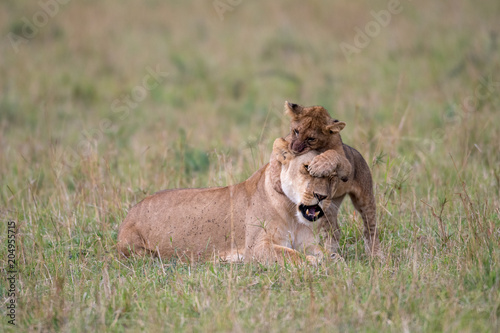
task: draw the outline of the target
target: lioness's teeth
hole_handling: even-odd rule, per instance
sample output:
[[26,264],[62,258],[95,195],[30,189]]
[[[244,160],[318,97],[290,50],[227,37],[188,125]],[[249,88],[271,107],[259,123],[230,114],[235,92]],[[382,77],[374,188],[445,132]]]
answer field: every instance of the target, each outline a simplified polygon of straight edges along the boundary
[[307,208],[306,212],[306,215],[309,215],[309,210]]
[[316,217],[321,213],[319,211],[315,213],[315,217]]

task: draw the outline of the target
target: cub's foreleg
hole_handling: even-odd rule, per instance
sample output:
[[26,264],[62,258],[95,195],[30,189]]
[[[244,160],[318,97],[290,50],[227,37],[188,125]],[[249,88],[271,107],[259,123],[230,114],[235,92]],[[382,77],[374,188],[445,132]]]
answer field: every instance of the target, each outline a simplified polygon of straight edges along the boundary
[[339,248],[339,243],[341,236],[341,231],[340,227],[338,223],[338,211],[343,200],[345,195],[340,196],[342,197],[335,198],[329,206],[325,211],[325,223],[321,226],[320,235],[323,241],[324,246],[328,251],[331,254],[337,253]]
[[354,185],[354,190],[349,193],[351,199],[356,210],[360,213],[364,223],[364,229],[365,249],[368,254],[374,256],[382,256],[379,239],[379,231],[377,227],[376,214],[376,205],[372,187],[371,182],[362,187]]

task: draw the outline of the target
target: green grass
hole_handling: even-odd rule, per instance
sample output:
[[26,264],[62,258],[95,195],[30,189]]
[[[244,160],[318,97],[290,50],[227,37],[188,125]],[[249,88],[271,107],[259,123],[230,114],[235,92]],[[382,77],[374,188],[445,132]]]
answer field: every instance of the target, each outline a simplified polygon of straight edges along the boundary
[[[243,331],[496,332],[500,330],[500,114],[499,2],[493,1],[429,1],[400,1],[404,9],[348,63],[338,44],[353,43],[356,25],[362,28],[373,19],[369,12],[387,9],[387,1],[336,2],[306,1],[242,2],[220,20],[210,1],[135,2],[131,1],[69,2],[15,53],[5,35],[23,33],[23,21],[41,10],[37,2],[19,1],[0,4],[0,216],[2,221],[0,256],[1,331],[198,331]],[[305,105],[320,104],[348,125],[342,133],[344,142],[358,149],[370,164],[375,182],[377,213],[385,259],[372,261],[364,253],[361,219],[348,201],[343,205],[339,219],[342,227],[341,252],[345,261],[325,263],[318,267],[232,265],[215,262],[192,264],[147,258],[120,259],[115,250],[117,231],[129,208],[146,196],[165,188],[217,186],[241,182],[268,161],[273,140],[288,133],[288,121],[282,112],[285,99]],[[17,222],[17,301],[15,329],[7,321],[7,221]],[[149,69],[158,67],[169,75],[128,111],[113,109],[115,99],[122,102],[141,84]]]

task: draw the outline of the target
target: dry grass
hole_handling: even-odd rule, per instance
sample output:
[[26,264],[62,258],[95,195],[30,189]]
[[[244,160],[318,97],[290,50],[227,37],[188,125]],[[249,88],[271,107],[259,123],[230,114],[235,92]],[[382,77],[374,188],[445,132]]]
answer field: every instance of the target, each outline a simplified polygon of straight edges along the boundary
[[[210,1],[196,2],[70,1],[32,38],[15,52],[6,38],[0,45],[0,214],[2,222],[1,243],[6,244],[8,219],[17,221],[18,290],[16,328],[25,331],[306,331],[401,331],[492,332],[500,330],[500,140],[499,123],[500,62],[498,44],[500,4],[494,1],[419,1],[400,1],[403,9],[348,63],[338,45],[342,42],[353,43],[355,26],[363,27],[373,19],[369,12],[387,9],[386,1],[337,2],[307,1],[242,2],[220,20]],[[114,251],[117,229],[130,207],[147,195],[164,188],[217,186],[241,181],[267,162],[273,140],[289,130],[281,106],[286,99],[306,105],[320,104],[348,124],[343,133],[344,141],[360,150],[371,166],[376,185],[378,212],[386,260],[371,263],[363,252],[360,218],[346,202],[341,213],[343,263],[325,263],[322,267],[270,267],[213,263],[190,265],[151,259],[121,260]],[[38,2],[18,1],[0,4],[0,34],[5,37],[9,32],[23,34],[23,17],[30,18],[40,10]],[[149,69],[157,67],[169,75],[127,111],[116,108],[141,85]],[[3,315],[8,299],[6,277],[0,280]],[[7,270],[7,247],[1,245],[0,268]],[[1,327],[8,330],[7,317],[2,316]]]

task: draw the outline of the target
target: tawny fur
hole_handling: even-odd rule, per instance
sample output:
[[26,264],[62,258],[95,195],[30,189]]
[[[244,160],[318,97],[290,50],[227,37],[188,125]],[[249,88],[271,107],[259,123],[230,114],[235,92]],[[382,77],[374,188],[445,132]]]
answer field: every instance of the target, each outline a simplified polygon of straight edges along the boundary
[[182,189],[162,191],[148,197],[133,207],[120,227],[118,238],[118,251],[127,257],[133,253],[158,255],[164,258],[177,257],[183,260],[206,260],[214,256],[227,260],[237,260],[284,263],[284,259],[298,262],[305,258],[313,263],[320,259],[325,251],[323,244],[328,247],[332,242],[322,231],[326,222],[325,216],[314,222],[302,221],[297,210],[298,204],[315,205],[320,201],[316,198],[318,193],[326,197],[320,204],[325,212],[337,184],[335,172],[327,173],[327,177],[312,177],[304,166],[319,153],[313,152],[296,157],[288,151],[288,142],[282,139],[277,139],[273,148],[273,159],[280,165],[279,176],[282,181],[290,185],[292,199],[301,202],[294,202],[283,193],[274,191],[271,181],[271,173],[267,164],[242,183],[227,187],[200,189]]
[[[315,157],[308,167],[312,175],[320,176],[332,169],[336,169],[339,176],[344,181],[339,183],[330,208],[327,215],[329,223],[324,225],[329,229],[324,232],[331,234],[335,243],[330,248],[337,248],[340,233],[337,221],[338,210],[345,196],[349,195],[356,209],[360,214],[364,223],[364,235],[366,252],[370,255],[382,256],[379,240],[379,232],[376,219],[376,209],[371,172],[365,160],[358,151],[342,142],[340,131],[345,127],[345,123],[331,118],[326,109],[320,106],[305,107],[285,101],[285,113],[291,118],[290,133],[285,139],[289,144],[290,150],[296,154],[301,154],[313,150],[322,153]],[[270,160],[271,177],[275,190],[279,192],[281,187],[279,175],[280,165],[278,161]]]

